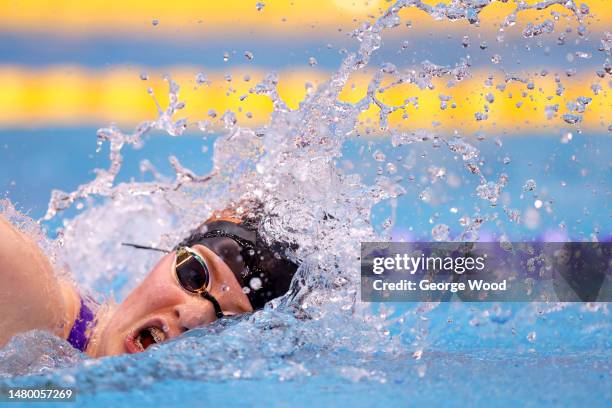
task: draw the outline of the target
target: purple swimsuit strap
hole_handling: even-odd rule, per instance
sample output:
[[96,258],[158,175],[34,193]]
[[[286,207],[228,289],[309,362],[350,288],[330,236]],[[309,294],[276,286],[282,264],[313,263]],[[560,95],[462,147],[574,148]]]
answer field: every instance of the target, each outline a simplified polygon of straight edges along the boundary
[[93,327],[93,323],[95,316],[91,309],[86,305],[82,298],[81,300],[80,305],[80,310],[78,315],[74,322],[74,323],[67,340],[74,348],[82,352],[85,351],[90,340],[87,331]]

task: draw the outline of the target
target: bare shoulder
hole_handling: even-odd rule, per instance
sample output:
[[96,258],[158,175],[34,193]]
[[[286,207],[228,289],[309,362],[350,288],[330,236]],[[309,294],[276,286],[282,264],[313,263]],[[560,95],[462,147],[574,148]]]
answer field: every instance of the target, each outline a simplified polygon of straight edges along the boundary
[[62,325],[65,313],[65,306],[62,286],[56,276],[52,266],[44,253],[32,239],[17,229],[0,214],[0,307],[3,317],[0,321],[0,346],[6,343],[13,335],[27,330],[38,329],[48,330],[61,335],[63,332]]

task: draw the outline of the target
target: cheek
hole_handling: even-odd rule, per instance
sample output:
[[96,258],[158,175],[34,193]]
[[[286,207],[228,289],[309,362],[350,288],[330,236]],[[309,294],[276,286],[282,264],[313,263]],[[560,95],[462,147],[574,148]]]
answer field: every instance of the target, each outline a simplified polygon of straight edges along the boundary
[[155,270],[134,290],[129,295],[119,306],[115,312],[111,322],[112,330],[121,334],[134,328],[134,326],[144,319],[173,307],[184,302],[188,294],[180,288],[167,268],[164,270]]
[[216,318],[213,307],[208,302],[203,302],[198,299],[181,305],[177,306],[178,324],[185,329],[192,329],[196,327],[211,323],[216,320]]
[[186,294],[172,279],[147,279],[133,291],[123,303],[121,307],[128,316],[141,317],[160,309],[167,308],[180,303],[184,300]]
[[144,304],[154,306],[159,303],[164,304],[179,301],[184,296],[185,292],[179,287],[172,269],[172,263],[166,260],[159,263],[147,276],[144,280],[128,297],[124,302],[128,304]]

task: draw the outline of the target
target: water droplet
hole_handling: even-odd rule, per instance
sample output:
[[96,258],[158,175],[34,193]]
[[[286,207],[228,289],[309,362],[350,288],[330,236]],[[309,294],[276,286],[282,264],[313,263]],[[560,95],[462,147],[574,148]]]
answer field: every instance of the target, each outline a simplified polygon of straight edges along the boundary
[[253,53],[249,51],[245,51],[244,55],[247,60],[249,60],[249,61],[254,59],[254,55]]
[[505,209],[505,211],[510,221],[515,223],[520,224],[521,220],[521,211],[517,209]]
[[534,343],[536,340],[536,338],[537,336],[535,331],[533,331],[529,333],[528,332],[527,339],[530,343]]
[[210,123],[208,120],[204,120],[202,121],[198,121],[198,127],[200,131],[205,132],[207,131],[210,125]]
[[477,121],[487,120],[488,119],[488,115],[485,113],[480,112],[476,112],[474,116]]
[[230,57],[228,52],[224,52],[223,55],[223,60],[224,62],[228,62],[229,61],[229,57]]
[[195,79],[196,86],[200,86],[203,84],[210,84],[210,82],[205,74],[200,72],[201,73],[197,73]]
[[397,67],[393,64],[388,62],[386,62],[382,64],[381,71],[387,74],[392,74],[396,72],[397,71]]
[[255,6],[257,11],[261,11],[265,7],[265,3],[263,2],[257,2]]
[[511,161],[510,157],[506,156],[505,156],[502,161],[504,162],[502,163],[506,165],[511,163]]
[[580,96],[576,99],[577,106],[578,104],[577,108],[578,112],[584,112],[586,106],[592,102],[592,98],[588,97]]
[[318,62],[315,57],[310,57],[308,61],[309,65],[312,67],[312,66],[316,66],[318,63]]
[[490,181],[480,185],[476,189],[477,196],[484,200],[489,201],[492,205],[496,205],[503,185],[494,182]]
[[509,177],[508,176],[506,173],[501,173],[498,180],[498,184],[502,187],[503,187],[507,186]]
[[249,283],[250,288],[255,291],[259,290],[262,286],[262,282],[260,278],[256,277],[252,277]]
[[386,157],[386,155],[382,152],[378,150],[374,152],[373,157],[375,161],[381,162],[385,161]]
[[141,72],[139,76],[142,81],[145,81],[149,79],[148,74],[145,72]]
[[237,118],[235,113],[230,110],[227,110],[223,115],[221,119],[222,119],[224,123],[226,128],[231,129],[237,122]]
[[582,116],[574,114],[564,114],[562,117],[565,122],[569,124],[574,124],[578,123],[582,120]]
[[588,15],[590,12],[589,6],[587,4],[583,3],[580,6],[580,13],[584,15]]
[[449,237],[450,232],[450,228],[445,224],[438,224],[431,230],[432,238],[436,241],[447,241]]
[[431,202],[432,198],[432,193],[430,189],[428,188],[427,188],[419,193],[419,197],[422,201],[427,203]]
[[561,143],[564,144],[568,144],[573,138],[573,134],[570,132],[565,132],[561,137]]
[[548,120],[552,119],[555,115],[557,111],[558,113],[559,108],[559,104],[555,104],[553,105],[547,105],[545,108],[545,114]]
[[522,33],[523,37],[527,38],[534,37],[544,34],[552,33],[554,30],[554,22],[547,19],[542,23],[538,25],[534,25],[532,22],[528,22],[526,27]]
[[536,209],[540,209],[542,207],[543,203],[541,200],[538,199],[534,201],[534,206]]
[[576,51],[575,54],[576,57],[583,59],[590,59],[592,56],[592,54],[588,52],[580,51]]
[[470,40],[468,36],[466,35],[467,36],[463,36],[462,41],[462,45],[465,49],[466,48],[470,45]]
[[525,192],[530,191],[534,191],[536,188],[536,184],[535,180],[531,179],[528,179],[523,186],[522,189]]
[[449,102],[452,98],[453,97],[449,95],[439,94],[439,96],[438,96],[441,102],[440,103],[440,109],[445,110],[448,106],[448,100]]
[[157,26],[159,24],[159,20],[157,19],[153,19],[152,21],[152,25],[155,26]]
[[502,58],[499,54],[494,54],[491,58],[491,62],[494,64],[499,64],[501,62]]

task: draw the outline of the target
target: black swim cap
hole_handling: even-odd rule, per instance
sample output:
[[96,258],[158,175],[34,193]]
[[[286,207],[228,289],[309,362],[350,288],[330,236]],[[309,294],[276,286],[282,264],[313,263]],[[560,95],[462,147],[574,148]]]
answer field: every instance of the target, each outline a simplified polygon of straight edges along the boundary
[[284,256],[288,246],[280,243],[267,244],[259,234],[256,228],[244,223],[237,223],[222,220],[207,222],[203,224],[177,246],[192,246],[198,244],[204,245],[220,257],[232,271],[248,298],[254,310],[261,309],[268,301],[283,295],[288,291],[293,276],[299,266]]

